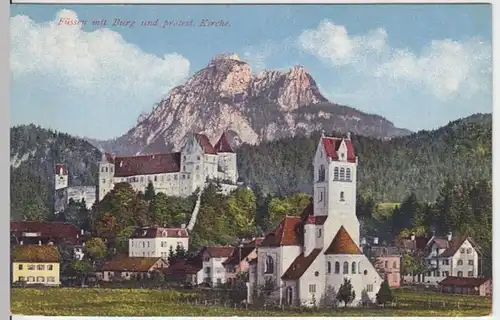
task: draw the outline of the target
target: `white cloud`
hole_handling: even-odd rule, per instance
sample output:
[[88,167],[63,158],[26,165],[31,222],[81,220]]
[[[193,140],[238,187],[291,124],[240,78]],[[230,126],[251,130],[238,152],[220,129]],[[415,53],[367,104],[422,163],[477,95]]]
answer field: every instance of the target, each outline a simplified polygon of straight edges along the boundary
[[[106,97],[106,108],[120,108],[125,96],[127,101],[141,103],[145,101],[156,101],[172,87],[179,84],[188,74],[190,63],[186,58],[176,53],[167,54],[161,57],[144,52],[136,45],[126,42],[119,33],[105,28],[85,32],[80,25],[58,25],[61,18],[78,19],[77,13],[70,10],[60,10],[53,21],[38,23],[23,15],[11,16],[11,72],[14,84],[21,85],[27,79],[43,77],[45,86],[61,86],[88,98],[93,96],[102,101],[102,97]],[[137,113],[146,105],[135,105]]]
[[434,40],[419,53],[415,53],[406,48],[391,48],[388,42],[388,33],[383,29],[372,30],[364,35],[349,35],[346,28],[335,24],[325,19],[314,29],[303,31],[296,41],[300,49],[313,55],[329,65],[335,67],[348,67],[359,73],[363,73],[368,77],[382,81],[393,87],[419,86],[431,93],[441,100],[445,100],[458,95],[472,96],[477,93],[490,91],[491,78],[491,44],[484,42],[479,39],[469,39],[461,42],[449,40]]

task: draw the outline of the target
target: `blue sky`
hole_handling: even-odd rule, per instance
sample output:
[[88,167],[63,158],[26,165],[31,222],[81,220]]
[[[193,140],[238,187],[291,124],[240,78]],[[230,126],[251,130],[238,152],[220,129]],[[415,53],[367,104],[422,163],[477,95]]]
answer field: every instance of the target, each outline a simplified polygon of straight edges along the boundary
[[[76,135],[105,139],[118,136],[129,130],[142,112],[148,112],[172,87],[183,83],[188,77],[207,65],[212,57],[219,53],[233,52],[249,63],[254,71],[303,65],[318,83],[322,93],[332,101],[384,116],[397,126],[415,130],[437,128],[455,119],[475,113],[492,111],[491,84],[491,7],[487,5],[276,5],[256,6],[218,5],[119,5],[113,6],[91,5],[11,5],[11,125],[32,123]],[[164,20],[194,20],[196,25],[203,19],[230,21],[228,27],[186,27],[168,28],[140,26],[140,21],[158,19],[161,26]],[[84,27],[56,25],[61,17],[89,21]],[[137,21],[134,28],[110,26],[114,18]],[[95,19],[108,19],[108,27],[93,27],[90,22]]]

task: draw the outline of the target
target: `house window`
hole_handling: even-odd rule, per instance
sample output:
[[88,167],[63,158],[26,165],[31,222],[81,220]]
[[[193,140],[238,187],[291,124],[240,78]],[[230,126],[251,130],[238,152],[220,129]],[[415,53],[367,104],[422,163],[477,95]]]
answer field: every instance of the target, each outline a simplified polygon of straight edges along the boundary
[[339,274],[340,272],[340,264],[337,260],[337,262],[335,262],[335,274]]
[[47,270],[51,271],[52,269],[53,271],[53,265],[47,265]]
[[458,277],[462,277],[463,276],[463,272],[462,271],[458,271],[457,274]]
[[344,193],[342,190],[340,193],[340,201],[345,201],[344,194]]
[[105,170],[105,172],[108,172],[108,167],[106,167]]
[[331,263],[329,260],[327,263],[327,273],[331,273]]
[[217,284],[221,284],[222,282],[221,278],[217,278],[216,280]]
[[210,267],[206,267],[205,271],[208,275],[211,271],[211,268]]
[[393,264],[393,268],[397,268],[397,261],[394,261]]
[[463,260],[459,259],[457,262],[457,265],[463,265]]
[[351,269],[352,274],[356,274],[356,262],[352,262],[351,267],[352,271]]
[[318,170],[318,182],[326,181],[325,180],[325,169],[324,165],[320,165],[319,169]]
[[55,282],[55,277],[47,277],[47,282],[53,282],[51,283]]
[[31,276],[30,275],[27,279],[27,282],[34,282],[35,281],[35,277]]
[[467,254],[471,254],[472,252],[472,248],[467,248]]
[[186,167],[184,165],[183,167],[183,171],[186,171]]
[[449,271],[443,271],[443,276],[447,277],[448,275],[449,277]]
[[154,180],[156,183],[157,179],[157,176],[154,176]]
[[440,277],[440,271],[436,271],[436,277]]
[[344,168],[340,168],[340,180],[344,180],[345,178],[345,170]]
[[113,169],[115,168],[111,167],[110,168],[110,172],[113,173]]
[[473,277],[474,275],[473,271],[468,271],[468,277]]
[[201,158],[198,154],[197,159],[197,160],[201,160]]
[[373,292],[373,284],[368,284],[366,288],[366,291],[369,292]]
[[460,253],[463,253],[461,254],[465,253],[465,248],[461,248],[460,251]]
[[37,282],[44,282],[45,280],[46,279],[42,276],[38,276],[40,277],[37,277]]
[[316,285],[314,284],[309,284],[309,292],[311,293],[315,293],[316,291]]
[[318,202],[322,202],[323,200],[323,192],[320,192]]
[[334,178],[332,179],[336,180],[339,180],[339,169],[340,168],[336,167],[334,169]]
[[474,265],[474,260],[468,260],[468,265]]
[[18,270],[23,270],[23,266],[24,265],[20,264],[19,263]]
[[44,270],[45,268],[45,266],[43,265],[37,265],[37,270]]
[[444,259],[442,262],[443,265],[449,265],[449,260],[448,259]]
[[266,274],[270,274],[274,273],[274,261],[272,257],[271,256],[267,256],[266,259],[265,268],[265,272]]
[[347,261],[343,263],[343,274],[348,274],[349,268],[349,264]]
[[35,266],[31,264],[32,265],[28,265],[28,270],[35,270]]
[[351,170],[352,169],[348,168],[346,170],[346,180],[350,181],[351,179]]
[[19,278],[18,276],[18,281],[25,281],[25,277],[21,276]]
[[321,229],[318,229],[318,238],[321,238],[322,233]]

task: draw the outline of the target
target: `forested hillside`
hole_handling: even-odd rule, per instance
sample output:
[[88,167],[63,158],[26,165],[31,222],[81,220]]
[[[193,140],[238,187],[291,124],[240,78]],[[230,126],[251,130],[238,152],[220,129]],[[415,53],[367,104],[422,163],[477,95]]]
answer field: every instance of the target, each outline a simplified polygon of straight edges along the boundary
[[[414,192],[419,200],[433,201],[437,198],[439,188],[447,178],[454,180],[464,179],[475,180],[482,179],[491,180],[492,164],[492,121],[491,114],[478,114],[467,118],[458,120],[436,130],[419,132],[407,136],[385,141],[359,136],[351,135],[359,159],[358,172],[358,193],[371,197],[378,202],[401,202],[410,192]],[[288,194],[299,191],[312,192],[312,156],[315,152],[320,134],[318,133],[310,137],[295,137],[261,144],[257,146],[243,145],[238,149],[238,164],[240,177],[247,183],[254,186],[258,185],[264,193],[279,194]]]

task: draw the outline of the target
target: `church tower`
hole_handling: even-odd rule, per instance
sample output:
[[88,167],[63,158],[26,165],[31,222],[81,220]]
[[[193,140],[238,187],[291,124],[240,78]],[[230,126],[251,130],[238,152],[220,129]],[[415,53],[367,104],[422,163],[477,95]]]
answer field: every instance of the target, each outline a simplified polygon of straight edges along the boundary
[[220,138],[217,142],[214,147],[218,155],[218,167],[221,171],[221,178],[224,180],[229,180],[233,183],[236,183],[238,179],[237,162],[237,155],[232,147],[229,142],[226,132],[223,132]]
[[67,166],[63,164],[55,164],[54,179],[54,214],[65,210],[67,206],[68,188],[68,182],[69,178]]
[[99,202],[104,198],[104,196],[114,188],[114,177],[115,159],[115,155],[104,153],[101,160],[98,164],[98,196],[97,198]]
[[324,216],[323,229],[324,227],[324,235],[323,242],[324,246],[327,248],[342,225],[359,247],[359,222],[356,216],[357,160],[349,132],[345,138],[327,137],[323,134],[320,139],[314,160],[314,215],[317,219],[321,216]]

